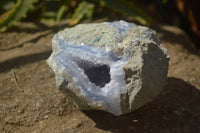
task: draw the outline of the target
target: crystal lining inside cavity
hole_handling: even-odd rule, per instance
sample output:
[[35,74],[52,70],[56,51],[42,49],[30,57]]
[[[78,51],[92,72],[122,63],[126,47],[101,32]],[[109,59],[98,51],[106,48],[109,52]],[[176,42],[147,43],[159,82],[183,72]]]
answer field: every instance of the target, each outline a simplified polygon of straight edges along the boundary
[[86,74],[90,81],[96,85],[102,87],[104,87],[106,83],[109,83],[110,81],[110,67],[108,65],[102,64],[95,64],[92,62],[85,60],[79,60],[77,63],[79,67],[83,69],[85,74]]

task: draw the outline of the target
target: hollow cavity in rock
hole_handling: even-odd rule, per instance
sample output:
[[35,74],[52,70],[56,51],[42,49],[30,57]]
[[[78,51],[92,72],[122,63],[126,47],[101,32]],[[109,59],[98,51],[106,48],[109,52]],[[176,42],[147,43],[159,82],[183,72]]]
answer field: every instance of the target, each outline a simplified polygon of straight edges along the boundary
[[84,72],[87,76],[89,80],[93,83],[98,86],[103,87],[105,86],[105,84],[110,82],[110,67],[108,65],[104,64],[94,64],[93,62],[85,60],[79,60],[77,63],[78,66],[84,70]]

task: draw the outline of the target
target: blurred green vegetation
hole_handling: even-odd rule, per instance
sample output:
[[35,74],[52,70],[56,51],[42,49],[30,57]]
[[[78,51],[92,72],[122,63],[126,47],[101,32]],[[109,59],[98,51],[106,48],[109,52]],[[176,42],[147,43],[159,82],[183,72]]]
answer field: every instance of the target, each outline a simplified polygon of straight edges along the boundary
[[3,32],[14,25],[18,22],[22,20],[31,21],[39,21],[56,22],[67,19],[70,20],[69,25],[72,26],[80,22],[81,20],[86,19],[110,18],[113,20],[118,19],[128,19],[137,23],[144,25],[149,25],[155,22],[163,22],[168,24],[177,26],[185,30],[190,36],[195,43],[200,47],[200,17],[198,17],[200,12],[198,9],[199,1],[191,0],[141,0],[80,0],[0,0],[0,32]]
[[80,22],[84,18],[88,19],[92,18],[94,13],[97,9],[102,8],[110,8],[112,12],[116,12],[120,14],[124,14],[132,17],[133,19],[142,24],[148,24],[150,21],[150,17],[147,15],[132,2],[124,0],[69,0],[10,0],[8,1],[1,1],[0,3],[1,7],[0,12],[1,15],[0,20],[0,31],[6,31],[6,30],[17,22],[24,18],[30,19],[30,18],[35,21],[47,20],[48,21],[59,21],[65,19],[71,19],[70,24],[70,25],[74,25]]

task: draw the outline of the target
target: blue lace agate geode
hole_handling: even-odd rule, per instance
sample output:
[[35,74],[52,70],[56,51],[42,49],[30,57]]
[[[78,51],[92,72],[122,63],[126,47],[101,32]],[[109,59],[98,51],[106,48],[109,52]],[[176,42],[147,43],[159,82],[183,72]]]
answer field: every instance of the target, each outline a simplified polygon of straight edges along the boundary
[[82,110],[89,110],[94,109],[107,111],[116,115],[120,115],[131,111],[138,108],[151,100],[163,89],[166,82],[168,69],[169,56],[166,49],[162,45],[156,35],[156,32],[146,27],[138,26],[134,24],[123,21],[116,21],[114,22],[110,22],[87,24],[81,24],[71,28],[68,28],[56,34],[52,41],[52,48],[53,52],[47,61],[48,64],[52,69],[56,76],[56,81],[58,88],[65,91],[72,99],[77,106]]

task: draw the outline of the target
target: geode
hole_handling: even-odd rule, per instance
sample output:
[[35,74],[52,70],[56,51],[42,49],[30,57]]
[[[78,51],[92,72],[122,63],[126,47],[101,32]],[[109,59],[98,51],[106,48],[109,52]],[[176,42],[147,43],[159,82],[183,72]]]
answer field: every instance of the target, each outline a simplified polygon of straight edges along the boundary
[[80,24],[74,27],[65,29],[54,35],[52,42],[52,48],[53,52],[47,61],[48,64],[56,75],[56,83],[58,88],[66,92],[69,96],[79,108],[81,110],[103,110],[118,115],[130,112],[153,100],[165,86],[167,78],[169,57],[166,47],[164,48],[157,36],[156,32],[147,27],[141,26],[121,20],[121,21],[97,23],[85,24]]

